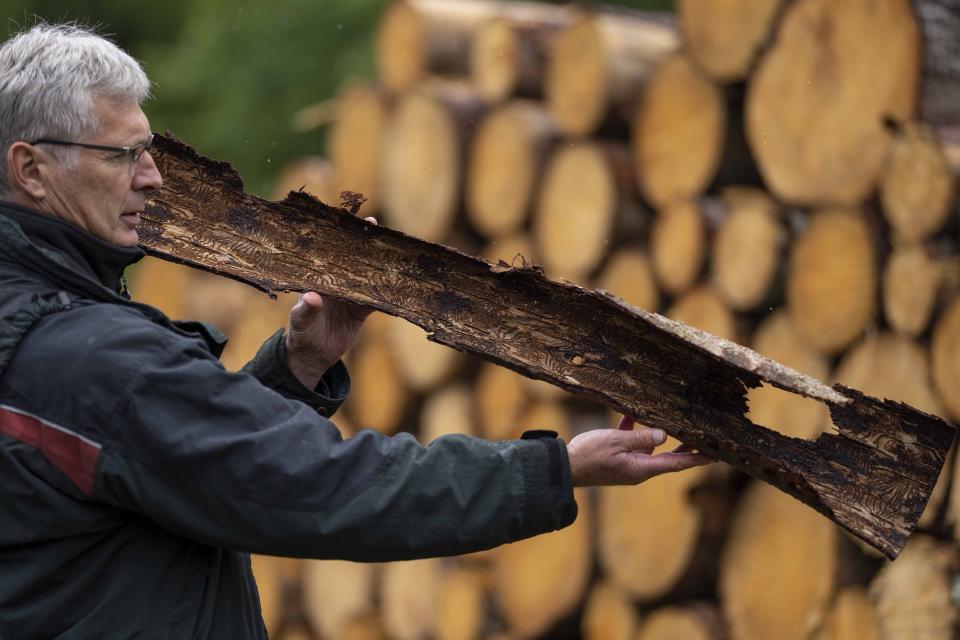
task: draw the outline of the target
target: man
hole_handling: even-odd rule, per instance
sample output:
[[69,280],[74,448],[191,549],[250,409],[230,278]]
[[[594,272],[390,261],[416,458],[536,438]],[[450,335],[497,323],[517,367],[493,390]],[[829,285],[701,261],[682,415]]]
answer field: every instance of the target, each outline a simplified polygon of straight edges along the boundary
[[39,25],[12,38],[0,50],[0,418],[0,638],[82,637],[265,638],[248,553],[381,561],[470,552],[568,526],[577,516],[573,485],[630,484],[709,461],[686,450],[651,456],[665,436],[658,430],[602,429],[576,436],[568,445],[541,431],[517,441],[491,442],[460,436],[442,438],[425,448],[408,435],[388,437],[366,430],[344,442],[329,419],[349,391],[349,379],[340,357],[353,341],[366,313],[349,304],[307,293],[291,312],[289,332],[273,335],[241,374],[226,372],[217,359],[226,341],[217,330],[197,322],[177,322],[125,296],[122,270],[140,258],[137,229],[146,195],[163,184],[149,151],[151,132],[141,107],[150,85],[139,64],[110,42],[80,27]]

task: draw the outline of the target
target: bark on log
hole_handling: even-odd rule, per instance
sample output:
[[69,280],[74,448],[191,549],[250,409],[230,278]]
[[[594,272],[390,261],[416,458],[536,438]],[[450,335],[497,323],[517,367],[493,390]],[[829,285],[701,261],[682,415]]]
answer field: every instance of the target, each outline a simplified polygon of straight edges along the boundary
[[[271,203],[244,193],[242,180],[230,165],[201,157],[192,148],[172,138],[158,134],[154,157],[165,179],[163,189],[149,197],[140,229],[141,243],[150,253],[235,278],[267,292],[315,290],[401,317],[426,329],[434,341],[477,355],[610,406],[772,484],[823,513],[893,558],[916,526],[956,431],[943,421],[902,404],[875,399],[837,384],[832,388],[763,358],[754,352],[622,302],[610,295],[546,279],[539,269],[504,267],[367,222],[300,193],[291,193],[283,202]],[[839,434],[822,434],[815,442],[797,441],[752,424],[746,418],[745,391],[765,381],[828,403]]]
[[960,125],[960,3],[955,0],[913,0],[914,9],[923,37],[923,60],[924,74],[920,91],[919,116],[921,120],[937,127]]
[[[923,411],[937,415],[947,415],[934,391],[929,360],[926,349],[908,337],[881,332],[867,337],[847,351],[837,367],[834,377],[836,382],[860,389],[874,396],[904,402]],[[950,474],[943,470],[919,522],[920,526],[927,526],[933,522],[941,505]]]

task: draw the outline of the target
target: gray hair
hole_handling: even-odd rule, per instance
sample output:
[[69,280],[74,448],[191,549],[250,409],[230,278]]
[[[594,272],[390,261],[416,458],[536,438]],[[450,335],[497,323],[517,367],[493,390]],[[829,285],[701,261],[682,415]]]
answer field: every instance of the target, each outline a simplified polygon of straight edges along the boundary
[[[18,141],[30,141],[44,137],[77,140],[96,131],[99,125],[94,111],[95,97],[100,96],[118,100],[135,100],[139,105],[149,97],[150,83],[140,64],[111,41],[89,29],[75,24],[55,25],[41,23],[21,32],[0,45],[0,193],[9,190],[6,157],[9,146]],[[63,154],[73,149],[57,148],[50,152]]]

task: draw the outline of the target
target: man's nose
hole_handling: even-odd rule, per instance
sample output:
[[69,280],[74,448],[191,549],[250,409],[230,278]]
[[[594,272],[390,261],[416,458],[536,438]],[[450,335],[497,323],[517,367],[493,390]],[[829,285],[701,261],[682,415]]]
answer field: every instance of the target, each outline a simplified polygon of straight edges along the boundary
[[132,187],[135,191],[152,191],[159,190],[162,186],[163,182],[162,177],[152,157],[148,151],[145,151],[140,158],[134,165],[134,173]]

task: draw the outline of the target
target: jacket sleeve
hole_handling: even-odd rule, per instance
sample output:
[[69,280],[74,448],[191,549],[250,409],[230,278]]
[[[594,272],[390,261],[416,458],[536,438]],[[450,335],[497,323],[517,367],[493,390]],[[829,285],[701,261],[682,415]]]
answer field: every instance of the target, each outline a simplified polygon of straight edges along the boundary
[[577,517],[564,444],[552,439],[493,442],[462,436],[442,437],[426,448],[409,435],[389,437],[367,430],[344,442],[334,425],[303,403],[286,399],[248,374],[227,372],[201,342],[142,322],[120,323],[99,339],[95,350],[79,354],[84,380],[58,381],[86,397],[85,431],[105,434],[95,477],[93,498],[145,515],[163,527],[207,544],[267,554],[366,561],[381,561],[470,552],[564,527]]
[[315,389],[309,389],[300,382],[288,367],[286,354],[284,329],[280,329],[265,341],[254,358],[243,367],[242,371],[256,377],[261,383],[287,398],[304,402],[316,410],[320,415],[331,417],[345,400],[350,390],[350,378],[343,362],[339,361],[326,371]]

